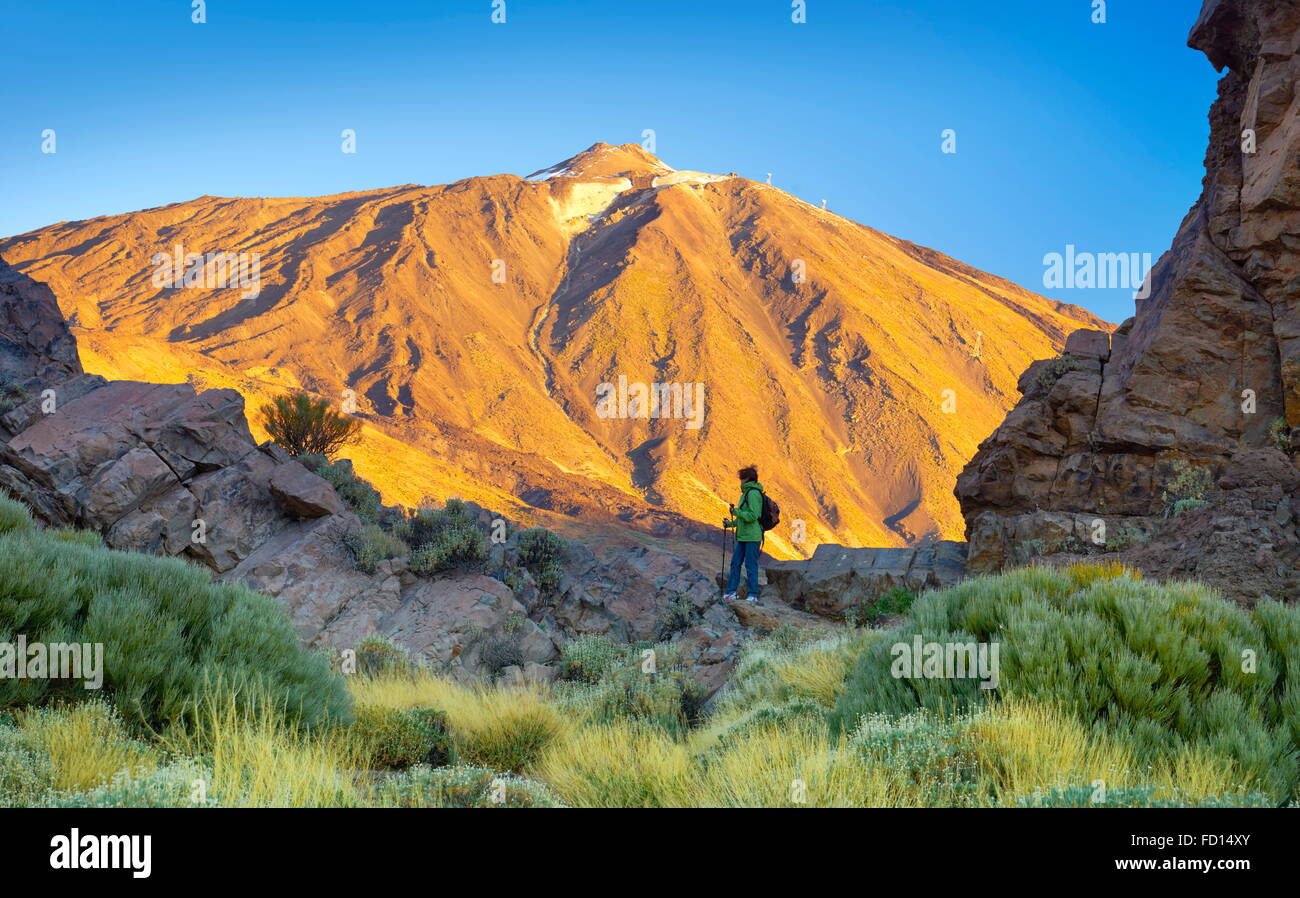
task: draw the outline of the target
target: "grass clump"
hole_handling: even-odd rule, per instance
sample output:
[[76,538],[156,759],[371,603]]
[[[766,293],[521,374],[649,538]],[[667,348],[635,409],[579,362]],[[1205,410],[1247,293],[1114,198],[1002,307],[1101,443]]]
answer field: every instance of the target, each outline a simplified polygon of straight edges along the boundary
[[378,567],[383,561],[408,555],[410,551],[407,545],[400,539],[374,524],[365,524],[358,529],[350,532],[345,537],[345,542],[352,553],[354,563],[358,570],[371,574],[375,573]]
[[545,784],[510,774],[501,774],[486,768],[467,766],[435,768],[421,766],[384,780],[375,791],[375,804],[384,807],[452,808],[546,808],[563,806]]
[[573,640],[562,649],[561,674],[573,680],[567,688],[561,687],[563,700],[585,719],[596,721],[628,720],[660,727],[670,733],[682,734],[699,715],[704,690],[691,678],[680,647],[672,643],[617,645],[593,638]]
[[399,710],[380,706],[363,706],[357,709],[355,720],[348,729],[348,736],[357,746],[359,752],[369,759],[372,768],[390,770],[402,769],[422,764],[438,767],[448,762],[448,745],[445,716],[442,712],[430,709]]

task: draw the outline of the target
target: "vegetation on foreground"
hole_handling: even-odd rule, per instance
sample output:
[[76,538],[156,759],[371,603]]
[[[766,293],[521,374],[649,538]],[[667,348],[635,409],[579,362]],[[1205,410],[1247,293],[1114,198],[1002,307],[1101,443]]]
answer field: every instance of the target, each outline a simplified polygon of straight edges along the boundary
[[[672,644],[620,646],[593,637],[566,645],[562,678],[548,687],[459,683],[392,653],[347,678],[330,670],[328,659],[284,642],[288,621],[253,593],[211,583],[204,571],[175,562],[107,550],[85,535],[37,529],[20,506],[0,499],[0,643],[22,633],[106,640],[105,688],[94,692],[66,683],[0,680],[0,806],[405,806],[409,807],[766,806],[1279,806],[1297,800],[1296,749],[1300,718],[1300,612],[1271,602],[1243,611],[1198,585],[1145,583],[1124,567],[1025,568],[918,597],[906,621],[893,630],[851,629],[814,639],[784,629],[750,645],[724,691],[706,705]],[[894,677],[892,648],[919,635],[927,642],[995,641],[1001,648],[998,687],[981,690],[977,680]],[[133,620],[150,641],[148,651],[121,652]]]

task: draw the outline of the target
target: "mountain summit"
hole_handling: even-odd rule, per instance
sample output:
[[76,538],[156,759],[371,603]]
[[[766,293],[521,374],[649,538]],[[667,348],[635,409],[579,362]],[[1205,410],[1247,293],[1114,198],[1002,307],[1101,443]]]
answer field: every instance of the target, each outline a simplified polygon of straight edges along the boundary
[[500,175],[309,198],[200,198],[159,208],[54,225],[0,242],[3,259],[52,289],[75,328],[85,368],[108,377],[234,386],[256,406],[277,391],[305,390],[349,404],[366,421],[365,442],[349,454],[391,502],[462,496],[525,518],[600,524],[663,535],[716,534],[741,464],[757,463],[788,524],[768,535],[769,551],[792,556],[828,540],[848,545],[898,545],[929,536],[960,537],[964,526],[951,487],[957,473],[1017,397],[1016,377],[1031,361],[1053,355],[1076,328],[1104,326],[1081,308],[1056,303],[929,249],[886,235],[744,177],[674,170],[639,146],[599,144],[527,178]]

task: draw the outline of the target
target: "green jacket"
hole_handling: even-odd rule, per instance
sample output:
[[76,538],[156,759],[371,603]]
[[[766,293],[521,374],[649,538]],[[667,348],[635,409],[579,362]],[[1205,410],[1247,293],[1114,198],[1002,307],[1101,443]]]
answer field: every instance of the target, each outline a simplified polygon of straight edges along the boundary
[[736,507],[735,517],[726,520],[726,527],[736,527],[736,542],[762,542],[763,533],[759,520],[762,509],[762,485],[755,481],[748,481],[742,484],[742,496]]

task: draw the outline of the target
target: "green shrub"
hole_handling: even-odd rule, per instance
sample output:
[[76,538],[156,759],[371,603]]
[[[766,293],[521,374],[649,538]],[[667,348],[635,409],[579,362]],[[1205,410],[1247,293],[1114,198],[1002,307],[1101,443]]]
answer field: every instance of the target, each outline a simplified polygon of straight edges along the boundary
[[264,427],[273,440],[290,454],[296,456],[317,454],[329,457],[344,446],[360,438],[361,420],[334,412],[326,400],[313,398],[304,392],[277,397],[261,407]]
[[1172,469],[1173,475],[1162,492],[1165,516],[1176,515],[1181,511],[1192,510],[1206,505],[1205,496],[1212,485],[1212,473],[1208,468],[1191,466],[1184,460],[1178,459],[1173,462]]
[[[235,693],[239,700],[314,726],[350,715],[350,700],[342,679],[331,673],[327,659],[304,651],[283,609],[275,599],[234,584],[214,583],[208,571],[180,560],[116,551],[61,538],[44,531],[17,529],[0,535],[0,642],[14,642],[21,633],[29,643],[87,643],[103,645],[103,691],[128,721],[156,729],[181,717],[205,689]],[[0,678],[0,708],[47,703],[60,698],[80,702],[96,694],[74,679]]]
[[0,495],[0,535],[16,530],[30,530],[36,526],[32,519],[30,511],[24,504]]
[[[605,647],[595,640],[586,641],[575,652],[572,648],[578,639],[565,645],[563,674],[580,681],[565,694],[566,700],[591,720],[602,722],[630,720],[650,723],[679,735],[699,716],[703,690],[690,676],[679,646],[669,643],[640,643],[614,647],[614,657],[607,657]],[[647,671],[647,653],[653,653],[653,671]]]
[[1290,434],[1291,429],[1285,417],[1278,417],[1271,422],[1269,432],[1270,439],[1278,450],[1284,453],[1289,453],[1293,450]]
[[864,598],[845,611],[845,619],[851,626],[860,627],[872,626],[885,614],[908,614],[916,598],[915,594],[903,587],[896,587],[881,595]]
[[486,538],[476,524],[455,524],[443,528],[428,542],[420,546],[411,555],[410,568],[413,572],[426,574],[452,569],[471,569],[488,556],[488,544]]
[[52,786],[52,779],[50,759],[47,753],[34,746],[22,731],[7,721],[0,723],[0,808],[33,807],[41,804]]
[[109,783],[84,791],[55,792],[45,806],[63,808],[188,808],[213,807],[219,806],[219,796],[209,792],[213,779],[212,770],[195,760],[181,759],[170,764],[152,769],[143,773],[120,773]]
[[560,673],[561,678],[592,684],[598,683],[623,657],[623,650],[605,637],[593,636],[579,636],[565,642],[561,648]]
[[348,727],[348,737],[370,759],[372,766],[378,769],[401,769],[421,764],[437,767],[446,764],[448,759],[448,745],[445,714],[431,709],[398,710],[379,706],[362,706],[357,709],[354,722]]
[[963,738],[959,727],[924,710],[898,717],[878,714],[864,716],[849,741],[868,766],[885,770],[898,780],[919,792],[928,806],[974,806],[980,804],[979,769],[975,754]]
[[366,637],[356,649],[357,673],[366,676],[378,676],[388,674],[413,674],[417,667],[406,649],[384,635],[376,633]]
[[351,461],[347,459],[341,459],[331,462],[325,455],[313,454],[299,457],[299,461],[310,470],[330,483],[348,508],[365,522],[372,524],[379,524],[383,507],[381,494],[368,481],[356,474]]
[[[976,578],[949,589],[927,593],[913,607],[911,624],[867,645],[854,664],[831,719],[834,730],[853,732],[862,716],[878,713],[902,715],[920,708],[950,712],[998,697],[1022,696],[1058,705],[1090,727],[1127,740],[1141,763],[1189,747],[1202,747],[1217,757],[1235,762],[1256,788],[1281,801],[1296,786],[1296,744],[1300,731],[1300,609],[1265,601],[1248,611],[1224,601],[1201,583],[1158,584],[1122,575],[1088,581],[1061,570],[1032,566],[995,577]],[[918,633],[924,643],[975,642],[1000,646],[999,687],[982,691],[976,678],[895,678],[891,673],[894,643],[911,643]]]
[[0,382],[0,414],[6,413],[25,402],[29,395],[26,388],[17,384],[6,382]]
[[552,592],[557,589],[563,576],[563,564],[568,552],[568,542],[558,535],[544,528],[538,527],[527,529],[520,533],[518,541],[520,562],[532,575],[539,588],[544,592]]
[[479,767],[455,767],[433,768],[421,766],[385,779],[376,789],[375,804],[386,807],[452,808],[485,808],[498,807],[521,808],[550,808],[563,807],[548,787],[541,783],[510,774],[499,774],[490,769]]
[[1081,368],[1080,362],[1068,354],[1064,354],[1045,365],[1037,375],[1031,385],[1031,389],[1046,391],[1050,390],[1065,373]]
[[410,550],[406,544],[396,537],[382,530],[377,524],[365,524],[359,529],[349,532],[345,537],[345,543],[352,553],[354,563],[357,569],[372,575],[383,561],[408,555]]

